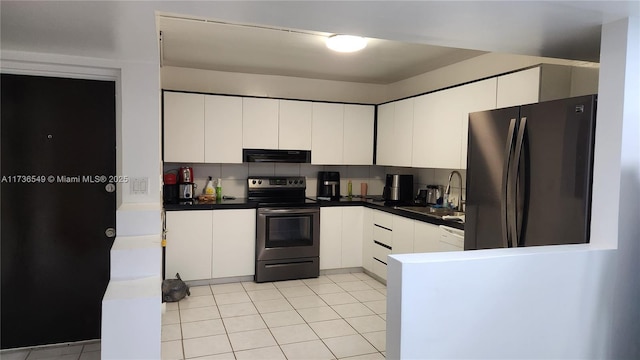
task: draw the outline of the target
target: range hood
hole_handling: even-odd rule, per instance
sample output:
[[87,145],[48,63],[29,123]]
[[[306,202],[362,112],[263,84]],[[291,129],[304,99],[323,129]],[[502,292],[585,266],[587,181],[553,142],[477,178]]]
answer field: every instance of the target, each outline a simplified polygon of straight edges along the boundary
[[277,163],[311,163],[311,150],[281,150],[259,149],[243,149],[243,162]]

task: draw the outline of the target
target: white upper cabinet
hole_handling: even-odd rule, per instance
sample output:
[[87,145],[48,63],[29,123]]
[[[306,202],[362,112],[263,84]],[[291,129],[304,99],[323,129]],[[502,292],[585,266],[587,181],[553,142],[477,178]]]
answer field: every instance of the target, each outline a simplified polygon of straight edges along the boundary
[[462,124],[462,140],[461,144],[462,148],[460,155],[460,169],[466,169],[467,163],[469,113],[494,109],[496,108],[496,100],[497,78],[492,78],[466,85],[460,87],[459,93],[460,98],[464,99],[461,103],[457,115]]
[[551,64],[541,64],[540,66],[533,68],[497,77],[497,108],[515,106],[576,96],[580,94],[592,94],[597,93],[597,82],[594,78],[595,72],[591,71],[584,71],[575,67]]
[[496,101],[496,78],[485,80],[432,93],[417,97],[415,101],[414,112],[414,122],[412,166],[420,167],[454,169],[461,168],[466,168],[466,160],[468,129],[468,114],[471,112],[494,109]]
[[414,109],[414,99],[410,98],[382,105],[378,107],[378,124],[377,141],[376,164],[380,165],[397,166],[411,166],[412,156]]
[[343,129],[344,133],[343,160],[343,164],[348,165],[373,165],[373,159],[374,116],[375,107],[368,105],[358,105],[346,104],[344,107],[344,122]]
[[455,116],[457,98],[453,88],[416,97],[415,102],[412,165],[416,167],[435,168],[459,168],[461,143],[462,134],[460,118]]
[[205,162],[205,135],[203,131],[204,127],[204,99],[205,95],[197,94],[170,92],[164,92],[164,162]]
[[206,143],[204,160],[208,163],[242,163],[243,129],[243,121],[242,117],[243,105],[242,106],[243,99],[239,97],[225,96],[205,95],[204,134]]
[[279,100],[279,124],[278,129],[279,149],[288,150],[311,150],[312,146],[312,119],[313,103],[308,101]]
[[401,100],[396,103],[394,122],[394,140],[395,144],[394,149],[394,166],[411,166],[413,135],[414,109],[414,98],[409,99]]
[[521,105],[538,102],[540,89],[540,67],[534,68],[505,75],[498,77],[497,108],[501,108]]
[[341,165],[343,162],[343,133],[344,105],[331,103],[313,103],[312,126],[312,145],[311,160],[313,164]]
[[377,136],[376,159],[376,165],[392,165],[393,157],[393,149],[394,143],[393,139],[395,110],[395,102],[379,105],[377,109],[378,114],[377,123]]
[[278,149],[279,124],[279,100],[275,99],[257,98],[243,98],[242,103],[243,148],[256,149]]
[[374,105],[361,105],[326,103],[313,103],[312,120],[312,142],[311,163],[322,165],[372,165],[373,159]]

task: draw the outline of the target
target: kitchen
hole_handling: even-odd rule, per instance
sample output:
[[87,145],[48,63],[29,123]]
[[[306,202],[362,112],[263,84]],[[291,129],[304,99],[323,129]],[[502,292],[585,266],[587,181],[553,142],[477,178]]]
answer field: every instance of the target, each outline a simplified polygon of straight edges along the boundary
[[[193,197],[203,191],[209,177],[222,182],[223,194],[243,199],[247,197],[247,178],[258,176],[303,176],[306,180],[306,197],[316,197],[317,175],[324,170],[336,170],[340,194],[346,195],[348,180],[357,188],[366,183],[370,195],[382,195],[387,173],[404,173],[410,184],[404,184],[403,205],[412,204],[417,190],[436,185],[442,188],[430,204],[442,203],[445,186],[451,198],[447,201],[457,205],[464,199],[464,176],[452,179],[450,175],[465,173],[466,161],[466,113],[475,111],[593,93],[597,91],[597,69],[594,64],[580,63],[581,67],[569,67],[576,62],[564,61],[565,66],[549,64],[523,71],[499,76],[423,96],[416,96],[378,106],[376,162],[373,166],[374,107],[354,104],[344,108],[344,121],[340,103],[320,103],[317,99],[294,101],[278,98],[280,94],[301,92],[294,86],[270,86],[273,76],[215,71],[214,67],[242,69],[243,50],[236,44],[246,44],[246,48],[269,47],[276,53],[294,53],[291,48],[314,54],[325,50],[318,34],[284,31],[161,16],[164,102],[165,116],[164,145],[165,173],[175,173],[180,166],[189,166],[195,173]],[[242,155],[245,149],[282,149],[310,151],[310,160],[249,159]],[[463,61],[451,66],[471,67],[475,57],[484,54],[454,49],[436,49],[452,57],[457,56]],[[168,226],[168,275],[182,268],[172,260],[171,240],[181,243],[179,235]],[[263,60],[263,72],[282,73],[303,71],[275,68],[267,56],[258,56],[260,62],[244,66],[255,70]],[[228,63],[202,65],[206,59],[215,58],[212,54],[201,53],[203,48],[224,52]],[[193,39],[192,34],[208,33],[234,37],[235,47],[225,47],[224,37],[206,36],[207,41]],[[314,79],[288,78],[280,74],[278,81],[313,85]],[[404,135],[397,126],[405,119],[399,118],[403,107],[408,108],[409,118]],[[347,112],[350,108],[368,110],[363,118],[351,118]],[[379,57],[388,42],[370,39]],[[337,109],[338,121],[318,115],[331,110],[330,105]],[[237,120],[214,120],[216,108],[224,109],[224,115]],[[187,280],[206,279],[205,272],[195,278],[184,268],[182,275]],[[174,67],[191,62],[210,69],[192,69]],[[243,91],[233,85],[237,83],[251,83],[252,91]],[[288,130],[290,119],[307,126]],[[324,80],[326,87],[340,88],[344,84]],[[321,256],[321,269],[341,268],[340,262],[331,266],[323,265]],[[408,57],[420,51],[407,45]],[[552,59],[527,58],[532,63],[543,60],[562,63]],[[192,49],[181,46],[190,36]],[[323,54],[320,62],[336,61]],[[352,54],[367,63],[367,55]],[[404,82],[419,81],[420,73]],[[495,55],[502,58],[504,64],[514,57]],[[328,238],[320,242],[326,246],[332,241]],[[187,248],[180,250],[181,256],[186,257]],[[203,90],[205,85],[209,93],[192,93]],[[182,265],[189,262],[187,257],[181,259]],[[192,248],[194,256],[202,251]],[[289,110],[293,103],[300,109]],[[399,46],[393,43],[395,56]],[[217,132],[226,134],[221,140]],[[171,211],[167,217],[178,216]],[[225,84],[232,89],[225,92]],[[445,143],[436,138],[447,138]],[[566,79],[563,85],[558,78]],[[391,110],[391,118],[385,116]],[[366,87],[361,83],[352,85]]]
[[[124,208],[120,209],[120,213],[121,213],[125,212],[126,214],[126,210],[127,209]],[[124,194],[125,199],[126,199],[132,195],[130,195]],[[131,166],[129,165],[125,165],[125,170],[127,170],[127,166]],[[147,165],[146,165],[142,164],[142,167],[149,166]],[[150,183],[153,189],[153,183]],[[158,186],[156,185],[155,185],[156,187]],[[126,110],[126,107],[125,108]]]

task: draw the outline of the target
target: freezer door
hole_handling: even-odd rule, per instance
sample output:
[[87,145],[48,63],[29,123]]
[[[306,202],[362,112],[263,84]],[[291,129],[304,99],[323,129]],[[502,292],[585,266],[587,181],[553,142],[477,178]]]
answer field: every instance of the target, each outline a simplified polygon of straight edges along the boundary
[[520,246],[584,243],[589,241],[590,212],[594,134],[595,126],[595,96],[585,96],[573,98],[522,106],[520,117],[527,119],[523,156],[525,175],[520,183],[524,186],[519,197],[525,203],[521,204],[522,221],[519,225]]
[[513,107],[503,109],[472,113],[469,117],[467,172],[467,196],[465,222],[465,239],[464,246],[465,250],[507,247],[512,236],[512,231],[508,225],[511,221],[506,217],[511,215],[506,211],[508,204],[506,183],[510,183],[507,170],[512,159],[520,107]]

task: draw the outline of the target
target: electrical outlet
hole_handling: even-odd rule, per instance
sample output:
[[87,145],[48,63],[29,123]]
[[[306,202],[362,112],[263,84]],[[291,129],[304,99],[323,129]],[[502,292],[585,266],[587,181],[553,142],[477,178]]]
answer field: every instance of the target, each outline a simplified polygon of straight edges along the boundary
[[144,195],[148,194],[148,184],[149,180],[148,177],[142,177],[138,178],[131,178],[130,185],[130,193],[136,195]]

